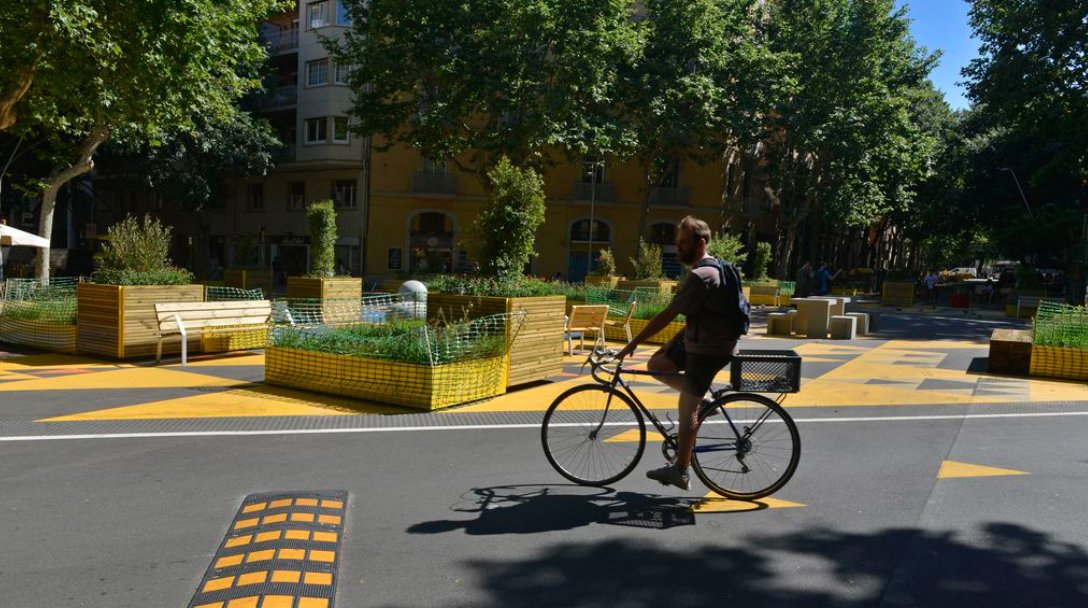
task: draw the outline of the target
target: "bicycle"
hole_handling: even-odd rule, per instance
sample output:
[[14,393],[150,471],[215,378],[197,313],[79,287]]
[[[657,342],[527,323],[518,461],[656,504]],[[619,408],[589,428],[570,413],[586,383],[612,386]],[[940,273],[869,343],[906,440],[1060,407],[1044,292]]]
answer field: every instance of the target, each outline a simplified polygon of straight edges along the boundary
[[[703,401],[698,413],[699,426],[691,466],[700,480],[715,493],[728,498],[750,500],[768,496],[783,487],[794,474],[800,458],[800,438],[795,423],[779,402],[800,387],[800,357],[791,351],[742,351],[732,360],[732,383],[714,391]],[[540,434],[547,461],[565,478],[581,485],[605,486],[624,478],[635,468],[646,446],[646,418],[663,437],[662,452],[668,462],[675,462],[679,438],[642,403],[622,375],[658,375],[649,371],[624,368],[622,361],[609,368],[616,351],[594,350],[587,360],[594,383],[571,388],[556,398],[545,413]],[[777,402],[756,392],[779,392]],[[733,392],[734,387],[745,388],[754,392]],[[742,411],[753,416],[739,418]]]

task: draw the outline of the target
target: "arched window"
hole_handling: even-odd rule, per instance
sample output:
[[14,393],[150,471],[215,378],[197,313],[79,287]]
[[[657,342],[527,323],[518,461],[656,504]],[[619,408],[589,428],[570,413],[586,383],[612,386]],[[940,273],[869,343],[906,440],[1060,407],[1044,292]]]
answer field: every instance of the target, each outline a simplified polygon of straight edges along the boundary
[[[570,234],[570,238],[571,242],[588,242],[591,240],[590,229],[590,223],[588,219],[584,219],[575,222],[571,227]],[[610,242],[610,229],[608,225],[599,220],[593,220],[594,228],[592,236],[592,242],[606,244]]]

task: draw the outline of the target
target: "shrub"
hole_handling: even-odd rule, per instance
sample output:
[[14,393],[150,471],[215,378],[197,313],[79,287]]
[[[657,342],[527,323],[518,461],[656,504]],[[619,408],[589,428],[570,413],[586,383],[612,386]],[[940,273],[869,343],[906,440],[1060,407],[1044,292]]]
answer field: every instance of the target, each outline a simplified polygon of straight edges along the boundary
[[599,251],[598,258],[598,268],[596,272],[597,276],[604,276],[609,277],[616,276],[617,272],[617,267],[613,253],[610,248],[604,248]]
[[743,257],[742,252],[745,246],[740,237],[729,234],[728,232],[723,231],[711,237],[711,241],[708,245],[708,253],[713,256],[728,262],[739,269],[741,265],[741,261]]
[[634,268],[634,276],[635,280],[651,280],[663,278],[662,259],[662,251],[659,246],[645,242],[641,237],[639,243],[639,250],[637,258],[629,258]]
[[770,264],[772,257],[772,248],[770,243],[761,241],[757,243],[756,248],[752,257],[752,275],[759,281],[768,280],[767,270]]
[[335,269],[335,247],[337,236],[336,214],[333,201],[327,199],[311,204],[307,209],[307,221],[313,250],[310,276],[321,278],[334,277]]
[[505,350],[505,337],[501,335],[481,335],[472,331],[472,325],[429,326],[425,322],[416,320],[392,320],[385,323],[324,330],[298,330],[281,332],[275,339],[276,346],[324,353],[380,359],[425,365],[436,364],[500,355]]
[[488,174],[491,191],[472,226],[469,241],[469,246],[473,256],[480,266],[481,274],[488,277],[498,277],[519,276],[533,255],[536,233],[545,218],[545,200],[543,178],[533,170],[516,168],[505,156]]
[[121,285],[170,285],[191,283],[192,275],[189,271],[172,266],[168,256],[171,240],[171,229],[165,226],[157,219],[148,214],[141,221],[130,215],[108,229],[108,238],[98,259],[98,268],[93,277],[94,282]]

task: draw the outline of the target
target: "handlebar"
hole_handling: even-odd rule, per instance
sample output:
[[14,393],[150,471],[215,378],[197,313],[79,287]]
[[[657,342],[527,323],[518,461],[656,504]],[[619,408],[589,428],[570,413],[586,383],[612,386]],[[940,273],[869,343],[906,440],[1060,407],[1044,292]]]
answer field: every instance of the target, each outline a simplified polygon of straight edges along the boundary
[[[583,366],[587,364],[591,366],[591,374],[595,381],[604,384],[611,384],[616,374],[622,371],[622,360],[616,361],[616,354],[620,351],[600,347],[596,347],[590,354]],[[606,379],[597,374],[602,371],[612,377]],[[615,365],[610,367],[610,363],[615,363]]]

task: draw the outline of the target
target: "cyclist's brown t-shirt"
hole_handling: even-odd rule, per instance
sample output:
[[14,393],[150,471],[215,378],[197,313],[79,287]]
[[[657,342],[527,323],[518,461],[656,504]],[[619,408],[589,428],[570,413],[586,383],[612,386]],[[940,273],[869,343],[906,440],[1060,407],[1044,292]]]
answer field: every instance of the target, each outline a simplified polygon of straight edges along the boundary
[[725,299],[720,287],[721,276],[716,266],[702,266],[694,269],[679,289],[673,300],[673,306],[687,318],[684,334],[685,350],[690,354],[720,356],[734,355],[738,337],[730,326],[724,311]]

